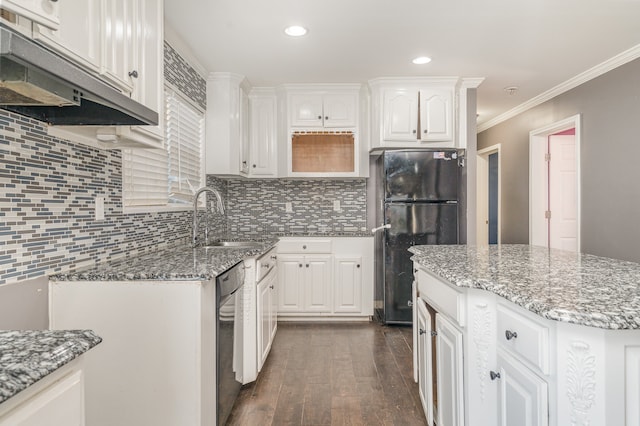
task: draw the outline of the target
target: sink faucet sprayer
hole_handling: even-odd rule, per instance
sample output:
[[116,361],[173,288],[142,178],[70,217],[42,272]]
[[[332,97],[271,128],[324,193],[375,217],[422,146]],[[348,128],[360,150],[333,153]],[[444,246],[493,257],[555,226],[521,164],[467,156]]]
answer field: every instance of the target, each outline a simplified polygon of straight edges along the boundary
[[[219,192],[214,188],[207,186],[201,188],[196,191],[194,197],[193,214],[193,218],[192,233],[193,231],[192,243],[193,247],[196,247],[198,238],[197,236],[197,232],[199,224],[197,212],[199,195],[205,192],[209,192],[215,195],[217,199],[216,207],[219,214],[224,215],[225,213],[222,198]],[[208,239],[208,225],[205,229],[205,241],[209,240]]]

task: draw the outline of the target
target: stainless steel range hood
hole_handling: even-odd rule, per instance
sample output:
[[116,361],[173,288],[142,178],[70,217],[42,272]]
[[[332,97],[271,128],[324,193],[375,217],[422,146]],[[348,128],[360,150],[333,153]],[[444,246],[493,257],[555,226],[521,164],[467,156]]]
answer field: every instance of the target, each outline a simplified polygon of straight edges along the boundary
[[158,114],[127,96],[43,46],[0,24],[0,108],[15,112],[54,125],[158,125]]

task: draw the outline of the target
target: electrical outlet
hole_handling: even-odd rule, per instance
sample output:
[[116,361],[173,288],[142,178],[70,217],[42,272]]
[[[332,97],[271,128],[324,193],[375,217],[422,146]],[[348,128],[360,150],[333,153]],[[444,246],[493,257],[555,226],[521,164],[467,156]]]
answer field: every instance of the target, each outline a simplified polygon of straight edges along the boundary
[[337,212],[341,211],[341,209],[340,200],[334,200],[333,205],[333,210]]
[[103,197],[95,197],[95,220],[104,220],[105,218],[104,204],[105,198]]
[[293,212],[292,205],[292,203],[290,202],[285,202],[285,212],[289,213]]

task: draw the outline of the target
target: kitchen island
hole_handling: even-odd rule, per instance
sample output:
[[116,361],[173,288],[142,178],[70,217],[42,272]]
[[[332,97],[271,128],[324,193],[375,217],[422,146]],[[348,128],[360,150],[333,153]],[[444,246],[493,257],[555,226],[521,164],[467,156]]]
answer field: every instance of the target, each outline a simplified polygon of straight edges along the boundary
[[[417,374],[426,415],[439,420],[438,424],[466,425],[503,424],[562,425],[567,424],[640,425],[640,265],[636,263],[525,245],[459,246],[417,246],[412,248],[416,282],[414,329],[415,333]],[[433,375],[437,377],[436,398],[432,386]],[[430,357],[434,351],[436,356],[433,366]]]

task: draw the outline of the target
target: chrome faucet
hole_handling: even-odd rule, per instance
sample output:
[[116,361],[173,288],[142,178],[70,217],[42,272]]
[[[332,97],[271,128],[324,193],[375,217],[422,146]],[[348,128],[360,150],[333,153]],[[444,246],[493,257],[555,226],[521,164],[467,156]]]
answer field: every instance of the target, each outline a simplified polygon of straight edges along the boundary
[[[196,247],[198,238],[197,236],[197,232],[199,224],[197,212],[198,212],[198,202],[200,194],[204,192],[209,192],[215,195],[217,199],[216,207],[219,214],[224,215],[225,213],[222,198],[219,192],[213,187],[205,186],[197,190],[194,196],[193,215],[193,219],[192,230],[193,234],[192,239],[192,243],[193,247]],[[205,243],[208,239],[208,225],[205,229]]]

